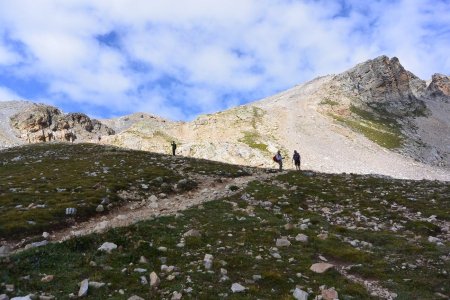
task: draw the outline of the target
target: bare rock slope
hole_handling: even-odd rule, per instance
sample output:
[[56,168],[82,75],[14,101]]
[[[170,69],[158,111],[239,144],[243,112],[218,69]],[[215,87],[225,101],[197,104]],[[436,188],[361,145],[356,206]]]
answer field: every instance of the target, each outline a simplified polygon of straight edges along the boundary
[[139,121],[116,135],[108,137],[105,142],[130,148],[168,153],[172,139],[178,143],[177,153],[183,155],[247,165],[266,167],[275,166],[271,158],[276,150],[280,149],[288,161],[287,166],[291,167],[289,160],[294,148],[302,153],[302,167],[325,172],[373,173],[402,178],[421,178],[450,180],[450,149],[449,78],[443,75],[434,75],[432,81],[428,84],[403,68],[398,59],[382,56],[361,64],[342,74],[321,77],[271,97],[253,103],[210,115],[203,115],[191,122],[173,122],[165,120]]

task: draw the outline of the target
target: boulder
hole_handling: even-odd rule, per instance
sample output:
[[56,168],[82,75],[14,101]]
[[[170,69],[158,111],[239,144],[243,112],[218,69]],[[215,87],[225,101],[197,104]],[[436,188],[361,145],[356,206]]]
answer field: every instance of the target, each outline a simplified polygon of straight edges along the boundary
[[323,273],[332,268],[334,268],[334,265],[329,263],[314,263],[310,268],[310,270],[316,273]]
[[306,243],[308,240],[308,236],[304,234],[298,234],[295,238],[295,240],[301,242]]
[[293,293],[293,297],[297,300],[307,300],[309,294],[306,292],[297,287],[296,287]]
[[126,300],[145,300],[145,299],[136,295],[134,295],[130,297]]
[[333,288],[329,288],[331,289],[326,289],[322,290],[321,294],[323,298],[323,300],[333,300],[338,299],[338,295],[337,291]]
[[245,292],[246,289],[247,288],[238,283],[233,283],[231,287],[232,292],[234,293]]
[[206,269],[210,270],[212,268],[213,262],[213,256],[210,254],[205,254],[203,262],[204,262],[204,265]]
[[78,293],[78,297],[83,297],[87,296],[89,285],[89,281],[88,279],[84,279],[84,280],[80,282],[80,288]]
[[286,247],[291,245],[290,241],[285,237],[281,238],[276,240],[276,246],[279,247]]
[[109,253],[111,253],[112,250],[117,249],[117,245],[113,243],[109,242],[106,242],[102,244],[98,249],[99,251],[103,251]]
[[197,230],[195,229],[190,229],[190,230],[184,233],[183,236],[184,237],[201,237],[201,233]]
[[150,275],[150,286],[154,288],[157,288],[159,286],[160,282],[160,280],[158,276],[155,272],[152,272]]

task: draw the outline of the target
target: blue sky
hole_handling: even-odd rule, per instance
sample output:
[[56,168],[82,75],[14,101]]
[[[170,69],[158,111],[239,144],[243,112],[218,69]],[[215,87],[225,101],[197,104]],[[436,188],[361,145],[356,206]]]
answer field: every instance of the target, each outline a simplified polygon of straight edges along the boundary
[[450,0],[400,0],[396,1],[328,0],[213,0],[130,0],[0,0],[0,101],[23,99],[55,105],[67,112],[80,111],[96,117],[112,117],[140,111],[155,114],[175,120],[191,120],[200,114],[214,112],[262,98],[322,75],[342,72],[356,64],[380,55],[397,56],[405,67],[423,79],[429,79],[433,73],[450,74]]

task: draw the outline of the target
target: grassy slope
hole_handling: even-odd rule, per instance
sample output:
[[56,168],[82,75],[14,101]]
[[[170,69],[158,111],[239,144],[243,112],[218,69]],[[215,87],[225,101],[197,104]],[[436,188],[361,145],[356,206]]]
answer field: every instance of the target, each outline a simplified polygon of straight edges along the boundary
[[[353,175],[334,175],[292,172],[279,176],[276,180],[264,182],[252,182],[247,188],[231,198],[214,201],[186,210],[180,216],[160,217],[125,228],[115,229],[100,235],[96,234],[22,252],[0,262],[0,282],[16,284],[16,294],[45,292],[63,299],[78,291],[77,283],[85,278],[110,284],[104,287],[89,290],[88,299],[123,299],[135,294],[145,298],[170,298],[171,293],[192,287],[191,298],[210,299],[227,293],[230,299],[291,299],[292,290],[297,284],[318,294],[320,285],[335,286],[341,299],[370,299],[369,295],[361,285],[351,283],[334,270],[318,275],[309,271],[309,265],[319,261],[320,254],[337,264],[356,265],[349,271],[364,278],[379,280],[383,285],[399,295],[398,299],[435,299],[435,292],[449,294],[448,278],[449,262],[444,257],[448,256],[449,244],[438,245],[427,242],[427,236],[439,234],[440,228],[431,222],[409,218],[402,209],[395,211],[393,204],[404,207],[413,214],[421,213],[424,218],[435,214],[439,220],[450,221],[450,185],[433,181],[404,181]],[[200,174],[237,175],[238,168],[199,160],[186,166],[186,171]],[[302,232],[310,237],[307,244],[291,240],[292,246],[279,248],[280,259],[273,258],[275,240],[283,235],[293,237]],[[140,276],[148,274],[155,270],[162,279],[159,292],[140,284]],[[182,234],[192,228],[201,230],[202,238],[186,238],[184,247],[176,247],[182,238]],[[119,249],[108,255],[96,250],[105,240],[119,245]],[[177,268],[174,280],[160,272],[162,261]],[[210,273],[203,268],[202,260],[206,253],[214,255],[214,264]],[[231,282],[239,282],[249,288],[244,294],[231,294]],[[299,224],[310,218],[309,228],[303,231],[297,226],[288,230],[283,226],[288,223]],[[149,162],[146,168],[151,168],[159,161],[148,159],[155,154],[134,152],[129,156],[144,155]],[[354,247],[349,244],[349,239],[372,243],[371,247]],[[229,281],[220,282],[220,267],[228,271]],[[49,283],[40,282],[45,273],[55,275],[55,279]],[[147,268],[143,275],[133,271],[136,267]],[[328,239],[322,240],[316,235],[328,232]],[[141,256],[148,258],[149,264],[138,263]],[[380,231],[374,231],[373,220],[380,225]],[[262,205],[259,200],[272,202],[271,207]],[[261,275],[261,280],[253,282],[252,275]],[[126,173],[133,169],[123,165],[121,170]],[[396,232],[389,228],[394,225],[400,225]],[[167,247],[167,253],[157,249],[161,246]],[[25,275],[31,275],[29,280],[20,280]],[[126,297],[117,292],[124,288]],[[0,294],[5,290],[0,285]],[[2,171],[7,178],[9,173]]]
[[[57,227],[69,226],[74,220],[81,221],[98,214],[94,209],[103,201],[109,203],[113,206],[122,205],[117,193],[123,190],[131,191],[144,200],[153,194],[173,192],[172,187],[182,177],[175,172],[186,170],[192,173],[215,173],[227,176],[237,176],[243,173],[237,173],[239,167],[199,160],[190,160],[179,157],[173,157],[141,151],[130,151],[113,147],[107,147],[91,144],[38,144],[0,151],[0,160],[2,164],[0,171],[0,238],[17,239]],[[70,207],[76,207],[78,212],[74,218],[67,217],[64,210]]]

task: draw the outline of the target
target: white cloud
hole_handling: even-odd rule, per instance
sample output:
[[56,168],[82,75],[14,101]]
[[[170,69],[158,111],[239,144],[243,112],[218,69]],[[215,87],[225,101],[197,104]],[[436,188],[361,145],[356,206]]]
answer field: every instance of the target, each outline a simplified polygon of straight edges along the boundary
[[7,88],[0,86],[0,101],[6,101],[17,100],[21,100],[22,98],[13,91]]
[[[423,78],[429,78],[433,72],[450,73],[450,25],[448,19],[450,8],[448,1],[431,0],[369,1],[348,0],[345,7],[341,6],[342,1],[311,1],[227,0],[220,1],[198,0],[177,1],[73,0],[62,1],[52,0],[18,0],[0,2],[0,33],[14,43],[0,42],[0,66],[15,66],[6,70],[18,79],[43,81],[46,89],[35,97],[53,103],[76,103],[75,108],[102,107],[110,113],[130,112],[139,109],[176,118],[191,118],[199,112],[210,112],[269,94],[321,75],[340,72],[358,63],[382,54],[399,57],[404,66]],[[107,37],[110,33],[113,38],[109,44],[98,40],[99,36]],[[11,90],[20,91],[20,86],[9,86]],[[22,49],[15,48],[15,43],[21,44]]]

